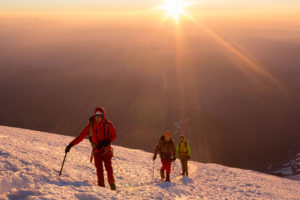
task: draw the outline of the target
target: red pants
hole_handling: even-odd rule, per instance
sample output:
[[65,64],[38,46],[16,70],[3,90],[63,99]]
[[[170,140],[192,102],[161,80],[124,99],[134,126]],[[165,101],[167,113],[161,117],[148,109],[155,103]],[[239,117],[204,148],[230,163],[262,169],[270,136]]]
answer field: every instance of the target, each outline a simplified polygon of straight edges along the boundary
[[112,164],[111,159],[112,161],[112,157],[111,155],[107,155],[103,156],[102,153],[95,153],[94,156],[95,165],[97,170],[98,184],[100,186],[105,187],[104,180],[103,161],[104,163],[104,165],[107,172],[108,183],[111,184],[112,184],[115,182],[113,174]]
[[170,174],[171,172],[171,162],[167,160],[161,160],[162,164],[162,166],[161,170],[166,170],[166,174]]

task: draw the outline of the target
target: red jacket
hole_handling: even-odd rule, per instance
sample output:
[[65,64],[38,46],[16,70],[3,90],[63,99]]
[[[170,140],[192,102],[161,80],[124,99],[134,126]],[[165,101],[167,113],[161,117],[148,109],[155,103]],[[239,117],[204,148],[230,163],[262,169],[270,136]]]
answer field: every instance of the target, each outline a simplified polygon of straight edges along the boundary
[[[116,139],[116,132],[114,127],[112,123],[108,121],[107,123],[109,131],[109,135],[108,136],[108,131],[105,127],[105,112],[103,108],[101,107],[97,107],[94,112],[95,114],[98,110],[99,111],[103,113],[103,117],[102,120],[100,124],[97,124],[95,120],[94,119],[92,139],[93,143],[98,144],[98,142],[105,139],[109,139],[111,143]],[[76,138],[71,142],[74,146],[81,142],[85,137],[89,136],[90,126],[90,124],[88,124]],[[96,148],[94,148],[94,151],[98,152],[100,151]]]

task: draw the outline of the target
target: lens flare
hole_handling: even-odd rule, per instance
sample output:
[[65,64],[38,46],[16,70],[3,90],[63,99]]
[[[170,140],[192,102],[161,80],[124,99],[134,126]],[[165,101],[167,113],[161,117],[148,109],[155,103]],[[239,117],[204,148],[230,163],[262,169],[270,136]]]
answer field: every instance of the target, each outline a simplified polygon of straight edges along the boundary
[[176,21],[178,21],[181,14],[182,15],[186,16],[188,15],[186,11],[183,9],[186,7],[189,5],[190,5],[190,3],[182,1],[183,0],[165,0],[165,1],[164,5],[161,6],[157,9],[166,10],[166,13],[167,11],[165,18],[171,17]]

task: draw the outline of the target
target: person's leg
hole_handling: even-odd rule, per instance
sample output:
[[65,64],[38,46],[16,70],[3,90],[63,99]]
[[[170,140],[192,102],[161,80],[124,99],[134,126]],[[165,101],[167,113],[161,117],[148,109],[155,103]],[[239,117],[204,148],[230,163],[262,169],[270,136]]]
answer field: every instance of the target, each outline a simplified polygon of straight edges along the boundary
[[166,180],[164,181],[170,182],[170,178],[171,168],[171,162],[170,161],[166,161],[165,165],[166,163]]
[[186,175],[187,171],[187,158],[185,157],[183,158],[182,159],[182,163],[183,171],[183,175]]
[[188,175],[188,159],[186,157],[185,162],[185,173],[187,177]]
[[105,168],[107,172],[108,183],[111,184],[115,183],[113,172],[112,163],[112,158],[111,156],[108,156],[104,157],[104,162]]
[[163,180],[165,178],[165,174],[164,171],[166,168],[166,161],[161,159],[162,166],[160,171],[160,175]]
[[103,161],[100,153],[95,153],[94,157],[95,165],[97,171],[98,185],[98,186],[105,187],[104,180],[103,170],[103,166],[102,161]]
[[165,166],[166,170],[166,174],[169,175],[170,175],[171,171],[171,162],[170,161],[166,161]]
[[185,171],[184,170],[184,165],[183,158],[180,158],[181,165],[182,171],[181,175],[184,175]]
[[105,156],[104,159],[105,168],[107,172],[107,174],[108,182],[111,188],[111,190],[116,190],[115,181],[113,173],[112,162],[112,157],[110,154],[109,156]]

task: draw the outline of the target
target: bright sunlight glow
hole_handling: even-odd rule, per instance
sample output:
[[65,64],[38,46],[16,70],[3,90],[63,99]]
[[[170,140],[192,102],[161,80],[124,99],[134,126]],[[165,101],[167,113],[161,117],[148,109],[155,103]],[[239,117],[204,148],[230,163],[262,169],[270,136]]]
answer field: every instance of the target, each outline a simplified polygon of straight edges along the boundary
[[164,10],[167,12],[165,18],[172,17],[173,17],[174,20],[177,21],[179,20],[179,16],[182,15],[187,16],[187,12],[184,9],[185,7],[189,5],[189,3],[185,2],[182,0],[165,0],[165,1],[164,5],[160,6],[159,9]]

